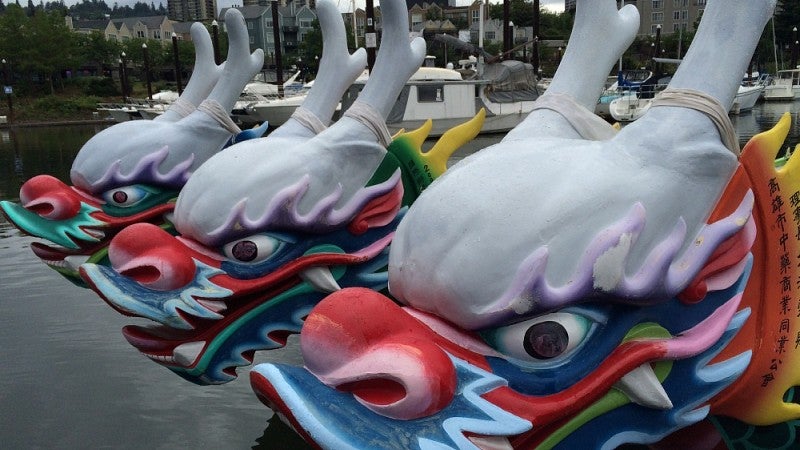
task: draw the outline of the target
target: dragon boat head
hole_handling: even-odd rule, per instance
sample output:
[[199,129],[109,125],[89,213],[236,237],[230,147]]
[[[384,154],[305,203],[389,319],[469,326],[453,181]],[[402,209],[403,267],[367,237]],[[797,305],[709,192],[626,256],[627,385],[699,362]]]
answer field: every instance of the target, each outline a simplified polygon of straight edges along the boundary
[[49,242],[32,244],[33,251],[42,261],[78,285],[84,285],[78,274],[78,267],[85,262],[108,264],[107,248],[112,238],[126,226],[143,221],[169,230],[173,227],[169,218],[179,191],[190,175],[197,167],[232,141],[260,136],[266,129],[266,124],[256,129],[240,131],[227,115],[244,86],[263,65],[263,50],[250,53],[246,26],[240,12],[232,9],[225,17],[229,38],[228,60],[218,67],[214,62],[211,39],[205,27],[198,22],[190,29],[196,50],[196,63],[192,77],[179,98],[158,119],[123,122],[105,129],[88,140],[77,154],[70,172],[72,186],[50,175],[40,175],[27,180],[20,189],[20,204],[7,201],[0,202],[3,213],[19,230]]
[[746,374],[757,351],[765,351],[758,332],[746,339],[740,336],[762,287],[754,287],[752,272],[776,281],[777,271],[766,270],[756,242],[764,224],[753,211],[766,200],[749,188],[730,188],[749,168],[740,166],[738,143],[726,114],[755,45],[774,7],[775,1],[710,1],[691,47],[668,88],[643,117],[617,132],[591,114],[607,71],[638,30],[638,13],[628,5],[618,11],[614,0],[579,1],[575,24],[565,57],[549,87],[530,116],[499,143],[461,161],[433,183],[408,210],[395,234],[389,257],[389,296],[357,288],[334,292],[311,310],[300,333],[303,367],[266,363],[253,367],[250,382],[262,402],[281,413],[306,440],[321,448],[446,449],[616,448],[621,445],[653,443],[707,417],[726,395]]
[[[316,4],[324,32],[335,33],[326,38],[320,73],[301,108],[289,122],[269,136],[280,135],[283,143],[265,148],[257,140],[240,143],[215,156],[194,173],[178,197],[174,217],[179,236],[172,236],[147,223],[130,226],[115,237],[109,249],[110,267],[86,264],[80,268],[85,279],[109,304],[124,314],[146,318],[158,324],[149,327],[129,326],[122,331],[129,342],[147,356],[190,381],[201,384],[221,384],[236,378],[236,367],[250,364],[255,351],[283,347],[289,334],[297,333],[307,312],[327,294],[347,287],[386,288],[389,243],[407,205],[443,170],[450,154],[480,131],[482,115],[444,135],[433,149],[423,153],[421,147],[432,125],[390,139],[383,121],[400,89],[424,58],[424,41],[415,39],[409,47],[406,35],[395,31],[394,37],[405,46],[379,58],[356,107],[350,108],[340,120],[317,134],[298,136],[291,131],[321,122],[317,106],[325,103],[328,121],[342,94],[364,67],[364,54],[347,55],[344,27],[336,6],[327,0]],[[386,66],[386,58],[407,61],[401,68]],[[404,23],[404,16],[398,9],[396,22]],[[384,22],[386,33],[393,27]]]

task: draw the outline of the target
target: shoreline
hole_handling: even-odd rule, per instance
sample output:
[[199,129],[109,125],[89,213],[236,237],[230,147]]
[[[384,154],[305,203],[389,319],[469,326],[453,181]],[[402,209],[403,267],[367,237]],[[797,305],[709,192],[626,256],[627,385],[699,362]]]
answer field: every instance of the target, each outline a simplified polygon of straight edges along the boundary
[[0,123],[0,129],[19,128],[48,127],[53,126],[91,125],[102,124],[107,124],[111,125],[117,123],[110,119],[81,119],[79,120],[64,120],[44,121],[26,122],[28,121],[9,123]]

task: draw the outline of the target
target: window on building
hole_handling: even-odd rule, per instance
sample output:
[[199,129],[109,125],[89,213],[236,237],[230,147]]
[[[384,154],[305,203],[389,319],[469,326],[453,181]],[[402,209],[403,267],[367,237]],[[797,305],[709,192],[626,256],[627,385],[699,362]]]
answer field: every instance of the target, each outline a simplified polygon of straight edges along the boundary
[[681,20],[688,20],[689,13],[688,10],[681,10]]
[[485,32],[485,38],[487,41],[491,41],[495,40],[496,36],[494,31],[489,31]]
[[255,42],[255,38],[252,36],[250,36],[249,38],[249,42],[252,46]]
[[480,17],[480,11],[479,9],[476,9],[472,10],[472,21],[475,22],[479,21]]
[[146,32],[142,30],[138,30],[137,33],[137,37],[141,38],[145,38],[146,37],[145,33]]
[[652,0],[652,9],[657,10],[659,10],[663,8],[663,0]]
[[700,6],[705,6],[706,4],[706,0],[697,0],[697,5]]
[[675,10],[674,12],[673,10],[673,20],[679,20],[680,18],[680,12],[679,10]]
[[254,29],[254,25],[252,21],[247,21],[247,28],[248,30],[252,30]]
[[663,12],[655,12],[651,14],[651,21],[654,22],[663,22],[664,14]]
[[154,30],[153,34],[153,38],[156,39],[161,39],[161,30]]
[[264,20],[264,26],[267,28],[272,28],[273,23],[271,18]]
[[301,19],[299,22],[299,26],[303,28],[311,28],[312,26],[312,20],[305,19]]

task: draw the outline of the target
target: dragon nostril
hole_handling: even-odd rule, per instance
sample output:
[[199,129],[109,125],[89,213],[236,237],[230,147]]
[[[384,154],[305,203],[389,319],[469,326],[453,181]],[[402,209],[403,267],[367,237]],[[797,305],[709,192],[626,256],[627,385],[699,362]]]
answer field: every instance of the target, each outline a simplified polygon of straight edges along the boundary
[[65,220],[73,217],[80,211],[82,202],[78,195],[72,188],[61,181],[49,175],[39,175],[25,182],[20,190],[20,200],[23,207],[41,217],[52,220]]
[[351,382],[342,384],[336,387],[337,390],[351,393],[369,404],[383,406],[395,403],[406,397],[406,391],[403,385],[396,381],[384,378],[378,378]]
[[27,206],[26,209],[37,214],[38,215],[43,217],[52,214],[55,209],[52,204],[48,203],[41,203]]
[[142,284],[151,284],[157,281],[162,276],[159,270],[153,266],[140,266],[125,270],[119,273],[126,277],[134,280]]
[[150,289],[164,291],[174,290],[190,284],[194,278],[196,266],[193,259],[186,247],[171,235],[157,226],[147,223],[138,223],[127,227],[117,234],[112,240],[109,246],[108,256],[112,267],[116,272]]

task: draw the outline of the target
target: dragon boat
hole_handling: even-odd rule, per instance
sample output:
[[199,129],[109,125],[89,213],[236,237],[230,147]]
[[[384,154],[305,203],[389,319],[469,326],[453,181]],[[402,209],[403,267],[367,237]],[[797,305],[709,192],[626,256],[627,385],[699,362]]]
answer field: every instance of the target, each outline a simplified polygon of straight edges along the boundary
[[76,285],[86,287],[77,272],[81,263],[108,264],[107,251],[111,239],[126,226],[145,221],[168,230],[172,229],[170,217],[178,193],[192,172],[214,154],[232,143],[262,136],[268,124],[242,131],[232,121],[228,115],[245,84],[260,70],[263,64],[263,51],[259,49],[251,54],[246,25],[240,11],[230,9],[224,18],[229,38],[228,59],[223,65],[215,65],[210,35],[201,23],[192,24],[191,33],[196,52],[194,71],[184,91],[171,107],[156,119],[131,121],[113,125],[90,138],[79,151],[71,168],[69,185],[50,175],[38,175],[25,182],[19,191],[20,203],[0,201],[0,210],[14,226],[23,232],[46,241],[33,243],[31,247],[37,257]]
[[670,84],[641,119],[617,131],[591,114],[607,72],[639,30],[638,13],[631,4],[618,10],[615,0],[578,0],[575,25],[562,63],[534,112],[500,142],[456,164],[419,196],[399,224],[389,253],[389,294],[358,288],[343,289],[329,295],[309,312],[299,335],[304,367],[270,363],[256,365],[251,371],[251,385],[262,402],[276,411],[312,446],[327,449],[613,449],[630,443],[661,448],[725,448],[719,423],[736,420],[748,427],[797,423],[800,406],[791,399],[800,378],[798,339],[800,335],[800,232],[800,180],[796,156],[777,166],[774,162],[791,125],[788,115],[772,130],[754,137],[741,152],[727,112],[758,39],[775,6],[775,0],[709,0],[694,41]]
[[[126,326],[123,336],[144,355],[186,379],[197,384],[222,384],[237,378],[237,368],[251,364],[254,352],[284,347],[288,335],[299,332],[304,316],[327,294],[350,286],[384,290],[387,285],[388,249],[395,230],[410,203],[445,169],[450,154],[479,133],[484,113],[444,134],[430,150],[421,150],[432,124],[391,137],[384,122],[398,93],[425,56],[425,42],[417,38],[405,52],[382,52],[358,101],[332,126],[327,123],[345,89],[364,68],[363,51],[348,55],[342,18],[331,0],[318,1],[317,11],[325,36],[320,72],[311,91],[292,119],[266,138],[238,143],[213,156],[191,175],[179,195],[173,212],[174,236],[151,223],[131,224],[115,236],[109,246],[109,265],[84,263],[79,272],[88,285],[121,314],[152,320],[151,326]],[[384,39],[408,41],[405,12],[384,12]]]

